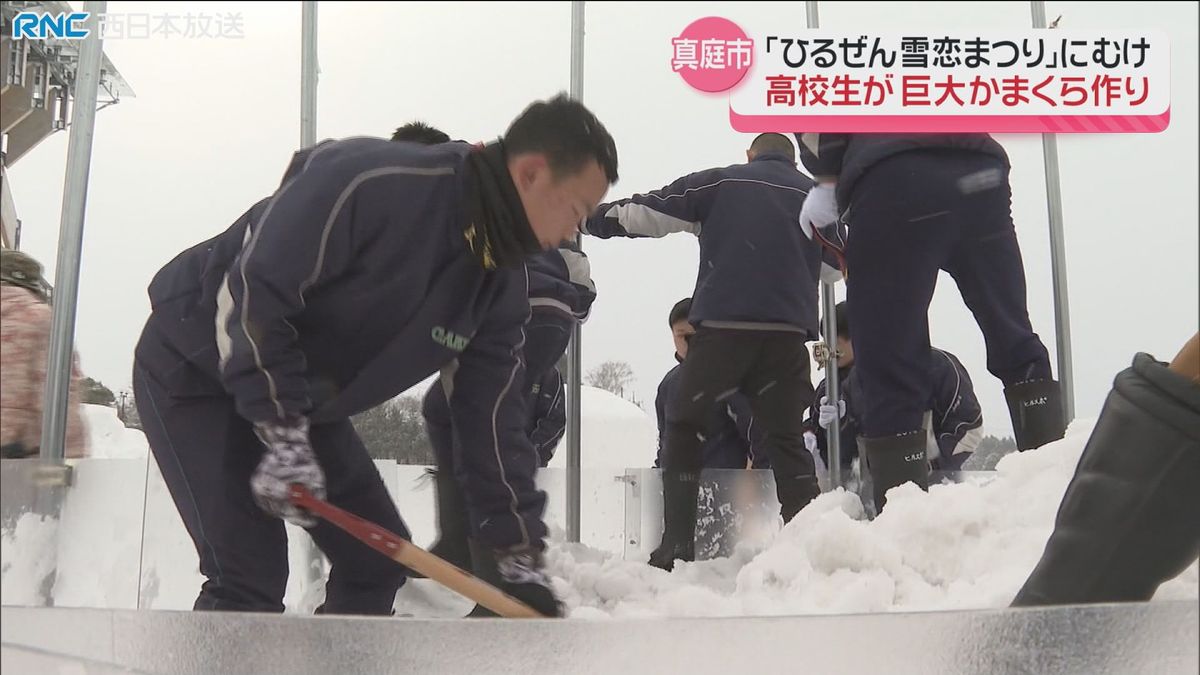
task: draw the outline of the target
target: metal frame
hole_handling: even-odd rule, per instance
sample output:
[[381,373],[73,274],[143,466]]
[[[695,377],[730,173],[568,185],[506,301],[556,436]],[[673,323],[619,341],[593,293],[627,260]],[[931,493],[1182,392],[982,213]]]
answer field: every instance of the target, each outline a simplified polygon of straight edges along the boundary
[[88,0],[82,10],[88,14],[86,25],[89,31],[81,47],[75,87],[75,104],[70,128],[52,312],[52,323],[47,366],[41,437],[40,458],[48,473],[63,463],[78,294],[83,232],[101,65],[103,56],[98,17],[106,11],[106,1]]
[[[1053,282],[1058,374],[1063,397],[1063,409],[1066,423],[1073,421],[1075,405],[1074,396],[1069,303],[1067,286],[1066,255],[1063,218],[1061,187],[1056,133],[1043,133],[1042,140],[1045,174]],[[1047,25],[1044,1],[1030,0],[1033,28],[1046,29]]]
[[[828,399],[837,405],[841,397],[837,354],[836,301],[834,284],[821,282],[820,295],[824,333],[824,341],[828,348],[829,359],[826,364],[826,391]],[[828,468],[831,489],[843,486],[841,474],[840,421],[839,427],[831,433],[827,433]],[[808,29],[819,28],[818,1],[808,0],[806,4],[806,17]]]
[[[580,542],[581,524],[581,346],[582,326],[577,321],[573,327],[568,349],[567,377],[570,394],[567,400],[567,435],[566,508],[567,514],[566,533],[568,542]],[[582,101],[583,95],[584,67],[584,0],[573,0],[571,4],[571,38],[570,93],[571,98]],[[576,242],[582,251],[582,237],[577,235]]]

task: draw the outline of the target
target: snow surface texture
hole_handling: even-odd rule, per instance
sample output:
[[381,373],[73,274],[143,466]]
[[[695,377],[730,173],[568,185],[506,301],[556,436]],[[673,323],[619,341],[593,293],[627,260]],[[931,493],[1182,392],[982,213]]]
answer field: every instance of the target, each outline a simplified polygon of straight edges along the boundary
[[[865,519],[858,496],[841,490],[823,494],[766,543],[740,546],[730,558],[680,564],[670,574],[581,544],[566,544],[558,531],[548,554],[548,564],[556,589],[574,619],[820,614],[994,608],[1007,607],[1037,561],[1051,532],[1059,503],[1093,427],[1094,420],[1076,420],[1066,438],[1032,452],[1008,455],[999,464],[994,478],[985,482],[935,485],[926,494],[910,483],[889,492],[887,510],[872,522]],[[398,611],[419,615],[455,615],[424,611],[414,605],[457,611],[463,609],[423,581],[411,583],[399,593]],[[1195,564],[1161,588],[1154,599],[1193,599],[1200,595],[1200,568]]]
[[[908,484],[890,492],[887,511],[874,521],[865,520],[857,496],[841,491],[823,494],[782,530],[746,540],[731,557],[680,565],[670,574],[621,557],[625,542],[624,484],[617,480],[625,459],[645,457],[633,466],[649,464],[653,455],[653,424],[639,409],[590,393],[603,404],[584,407],[584,457],[607,456],[583,474],[583,545],[563,542],[562,471],[548,471],[538,480],[552,495],[547,515],[553,534],[547,562],[557,591],[574,619],[883,612],[1006,607],[1040,556],[1060,500],[1092,428],[1091,421],[1076,421],[1065,439],[1032,452],[1007,456],[987,482],[932,486],[927,494]],[[173,609],[190,609],[201,582],[194,550],[139,433],[121,428],[110,408],[87,411],[95,456],[113,458],[81,460],[59,523],[28,512],[6,523],[1,544],[4,605],[44,605],[47,591],[58,606]],[[428,545],[436,533],[432,486],[419,478],[423,468],[378,461],[381,472],[418,544]],[[311,543],[301,531],[288,526],[291,574],[285,604],[289,613],[310,613],[323,598],[323,566],[312,564]],[[456,617],[467,613],[472,603],[427,580],[410,581],[398,594],[396,608],[400,616]],[[1194,599],[1200,596],[1200,573],[1195,565],[1159,589],[1156,599]],[[639,426],[651,430],[640,450],[630,447]]]

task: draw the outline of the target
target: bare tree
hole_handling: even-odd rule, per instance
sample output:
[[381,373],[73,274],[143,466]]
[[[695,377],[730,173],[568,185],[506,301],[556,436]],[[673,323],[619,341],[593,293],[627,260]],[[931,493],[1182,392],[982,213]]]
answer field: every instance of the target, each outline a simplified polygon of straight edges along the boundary
[[617,395],[623,397],[626,388],[632,384],[634,376],[631,366],[627,363],[622,361],[607,361],[589,371],[584,379],[588,385],[608,391]]
[[425,430],[421,409],[422,401],[420,397],[406,394],[353,417],[352,421],[370,455],[375,459],[393,459],[402,464],[435,464],[432,448]]

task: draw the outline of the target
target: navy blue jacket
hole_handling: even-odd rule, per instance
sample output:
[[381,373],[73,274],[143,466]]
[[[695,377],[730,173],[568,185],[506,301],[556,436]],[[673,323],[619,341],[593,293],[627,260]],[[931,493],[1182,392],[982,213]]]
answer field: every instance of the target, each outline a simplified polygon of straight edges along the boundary
[[[723,402],[715,405],[709,420],[706,438],[701,447],[702,467],[708,469],[745,469],[749,461],[753,469],[770,469],[769,457],[766,452],[755,452],[761,445],[761,436],[753,424],[753,418],[748,399],[742,393],[735,393]],[[678,389],[682,364],[676,366],[665,375],[658,388],[655,404],[658,423],[658,449],[654,467],[663,466],[667,430],[666,409]]]
[[572,243],[565,243],[560,247],[529,258],[527,264],[529,275],[529,302],[533,312],[558,312],[572,321],[584,322],[589,315],[591,306],[596,297],[596,288],[590,274],[590,265],[586,255]]
[[973,384],[966,369],[956,356],[944,350],[933,348],[931,368],[933,379],[933,396],[930,406],[932,417],[932,428],[940,453],[939,465],[945,465],[947,458],[955,457],[953,464],[960,466],[965,459],[962,452],[957,456],[953,454],[959,443],[969,431],[983,426],[982,410],[973,389]]
[[[935,464],[935,470],[948,463],[944,459],[954,457],[951,465],[960,466],[966,458],[962,452],[956,457],[953,452],[967,433],[982,426],[983,422],[981,407],[973,391],[973,385],[965,368],[953,353],[933,348],[930,357],[930,370],[932,381],[931,398],[927,405],[932,417],[932,430],[941,457]],[[853,458],[858,456],[857,438],[860,433],[861,397],[859,382],[852,364],[847,368],[839,368],[840,395],[846,402],[846,414],[840,422],[840,457],[843,467],[849,467]],[[826,381],[822,380],[817,386],[813,405],[809,412],[822,458],[828,463],[826,430],[818,424],[820,399],[826,395]]]
[[800,209],[812,183],[786,156],[768,153],[746,163],[692,173],[657,191],[600,205],[584,224],[585,233],[600,237],[661,237],[673,232],[688,231],[699,237],[700,265],[689,318],[693,324],[703,323],[717,327],[762,327],[737,324],[764,324],[781,329],[799,331],[816,340],[818,322],[817,289],[823,256],[821,246],[805,237],[798,223]]
[[[535,458],[526,428],[521,351],[529,308],[525,266],[485,271],[466,241],[467,144],[425,146],[364,137],[325,142],[295,154],[277,193],[246,211],[227,231],[178,255],[155,276],[149,290],[153,311],[151,320],[170,343],[233,397],[238,412],[252,422],[293,414],[307,415],[315,422],[343,419],[387,401],[440,369],[449,386],[451,411],[465,447],[496,456]],[[520,495],[510,512],[539,523],[545,497],[533,487],[531,470],[527,481],[512,487]],[[521,525],[522,536],[542,537]]]
[[1009,159],[1003,147],[989,135],[984,133],[910,134],[798,133],[796,138],[801,160],[806,169],[819,180],[823,178],[834,178],[838,180],[836,191],[839,208],[843,213],[849,208],[855,184],[875,163],[899,153],[917,150],[959,150],[983,153],[1001,159],[1005,167],[1009,167]]
[[526,328],[526,344],[523,351],[527,372],[527,381],[536,387],[557,364],[568,347],[573,327],[587,318],[596,295],[586,255],[571,245],[563,246],[528,259],[530,320]]
[[540,381],[534,384],[530,392],[531,400],[527,430],[532,443],[540,458],[540,466],[546,466],[550,461],[565,431],[566,424],[565,403],[565,389],[562,377],[557,368],[551,368],[545,372]]
[[[572,325],[587,316],[596,293],[586,256],[572,246],[567,246],[531,257],[526,264],[529,274],[529,300],[531,315],[526,327],[526,340],[523,351],[526,366],[524,388],[527,404],[526,432],[539,458],[540,467],[548,464],[565,430],[565,394],[561,376],[555,365],[566,349]],[[454,442],[442,382],[436,382],[425,396],[423,411],[431,442],[436,445]],[[437,448],[439,457],[450,456],[451,448]]]

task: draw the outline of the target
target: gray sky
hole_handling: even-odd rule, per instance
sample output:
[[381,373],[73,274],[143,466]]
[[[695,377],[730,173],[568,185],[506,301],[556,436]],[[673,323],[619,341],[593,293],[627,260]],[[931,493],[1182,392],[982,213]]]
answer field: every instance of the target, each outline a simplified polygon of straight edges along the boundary
[[[299,139],[299,3],[109,3],[109,13],[242,13],[245,39],[165,37],[107,41],[104,50],[138,94],[98,115],[89,194],[76,336],[84,371],[115,389],[128,388],[133,346],[149,311],[145,288],[154,273],[178,252],[223,230],[251,204],[274,190]],[[1158,28],[1172,40],[1172,120],[1169,130],[1157,135],[1067,135],[1060,138],[1077,405],[1080,416],[1095,416],[1115,374],[1140,350],[1168,361],[1198,325],[1197,98],[1197,5],[1193,3],[1046,3],[1049,18],[1062,14],[1061,28]],[[569,88],[570,3],[341,3],[320,4],[318,138],[389,134],[394,127],[419,117],[461,139],[480,140],[497,136],[527,103]],[[742,161],[750,138],[729,129],[725,99],[694,93],[669,67],[670,39],[694,18],[720,14],[738,23],[752,36],[805,28],[804,3],[588,3],[584,99],[617,139],[622,177],[608,199],[658,188],[689,172]],[[582,340],[585,370],[605,360],[627,360],[635,370],[637,397],[650,406],[660,377],[674,364],[666,314],[694,285],[698,249],[691,235],[677,234],[661,240],[584,240],[600,295]],[[1014,215],[1026,265],[1032,322],[1053,353],[1055,340],[1045,193],[1040,136],[998,136],[1013,158]],[[821,27],[864,29],[1029,27],[1029,3],[821,2]],[[24,223],[23,247],[44,262],[53,276],[68,135],[60,132],[22,159],[11,171],[17,211]],[[986,373],[982,337],[950,278],[943,274],[929,315],[934,344],[957,354],[970,369],[990,433],[1012,433],[999,382]]]

